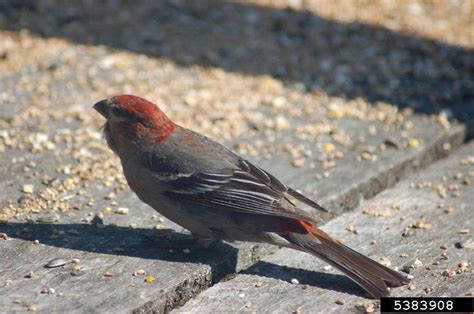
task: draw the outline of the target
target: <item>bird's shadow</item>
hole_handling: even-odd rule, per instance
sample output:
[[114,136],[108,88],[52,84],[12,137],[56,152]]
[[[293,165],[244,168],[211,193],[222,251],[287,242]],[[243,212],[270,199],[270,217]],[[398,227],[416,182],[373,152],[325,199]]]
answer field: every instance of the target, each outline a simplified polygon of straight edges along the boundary
[[[113,225],[98,226],[93,224],[78,223],[64,224],[5,222],[0,224],[0,232],[6,233],[9,237],[29,241],[37,240],[44,245],[88,252],[159,260],[177,262],[205,264],[211,266],[214,283],[224,279],[227,275],[237,272],[238,262],[239,257],[237,248],[227,243],[222,242],[209,248],[195,247],[192,254],[186,254],[180,249],[176,249],[170,252],[171,247],[175,245],[179,247],[183,243],[189,243],[190,236],[186,234],[177,232],[172,229],[164,229],[160,231],[164,236],[157,237],[152,229],[138,228],[131,228]],[[289,282],[294,278],[298,279],[300,283],[324,289],[328,289],[365,297],[363,290],[346,277],[342,275],[324,273],[289,267],[282,266],[262,261],[260,261],[240,273],[250,274],[283,280]]]
[[252,275],[255,275],[270,278],[278,279],[286,282],[290,282],[294,279],[297,279],[300,284],[321,288],[354,295],[362,297],[369,297],[367,293],[346,276],[337,274],[326,273],[285,266],[277,265],[263,261],[261,260],[241,273]]

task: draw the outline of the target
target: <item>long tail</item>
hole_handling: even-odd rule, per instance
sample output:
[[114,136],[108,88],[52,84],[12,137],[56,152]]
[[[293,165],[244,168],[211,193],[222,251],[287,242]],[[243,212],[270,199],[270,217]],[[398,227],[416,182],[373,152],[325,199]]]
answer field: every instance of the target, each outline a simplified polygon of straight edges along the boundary
[[306,233],[295,233],[293,232],[285,234],[287,239],[305,251],[323,260],[344,273],[361,286],[375,298],[386,296],[390,293],[388,287],[397,287],[409,283],[409,279],[397,272],[363,255],[333,239],[324,232],[314,227],[305,221],[300,220],[299,222],[303,228],[308,232]]

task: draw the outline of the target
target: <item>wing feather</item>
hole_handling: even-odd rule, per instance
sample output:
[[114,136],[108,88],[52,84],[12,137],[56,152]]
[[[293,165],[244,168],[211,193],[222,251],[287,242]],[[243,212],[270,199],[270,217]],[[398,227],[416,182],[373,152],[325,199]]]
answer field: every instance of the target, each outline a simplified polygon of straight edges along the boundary
[[313,221],[318,221],[315,217],[303,210],[297,208],[290,200],[290,196],[318,210],[327,211],[313,201],[286,185],[269,173],[245,160],[241,160],[235,169],[225,168],[219,173],[200,173],[184,176],[175,176],[167,182],[170,186],[169,190],[165,193],[187,199],[218,210],[227,210],[253,214],[271,215],[299,219],[307,219]]

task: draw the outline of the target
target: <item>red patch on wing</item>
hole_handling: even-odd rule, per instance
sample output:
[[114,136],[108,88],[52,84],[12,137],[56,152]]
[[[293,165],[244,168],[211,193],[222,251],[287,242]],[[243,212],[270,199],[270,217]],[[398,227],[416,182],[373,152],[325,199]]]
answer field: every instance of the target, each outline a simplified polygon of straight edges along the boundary
[[308,232],[312,233],[316,233],[317,231],[317,230],[313,225],[308,222],[304,220],[300,220],[298,221]]
[[323,231],[317,228],[311,223],[305,220],[299,219],[301,220],[291,220],[291,222],[284,227],[284,233],[308,233],[316,237],[317,238],[322,238],[329,241],[336,241],[333,239],[327,234]]

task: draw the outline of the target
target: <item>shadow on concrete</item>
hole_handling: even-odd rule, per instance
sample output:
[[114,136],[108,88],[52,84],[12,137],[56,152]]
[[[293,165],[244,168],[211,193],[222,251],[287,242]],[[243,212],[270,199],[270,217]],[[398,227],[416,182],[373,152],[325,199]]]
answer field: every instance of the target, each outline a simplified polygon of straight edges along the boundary
[[[114,255],[135,257],[147,259],[156,259],[168,261],[205,264],[212,267],[213,281],[218,281],[226,275],[235,271],[237,263],[238,253],[237,249],[225,243],[220,243],[213,247],[208,249],[201,247],[196,243],[192,246],[191,236],[169,229],[160,231],[167,236],[157,237],[152,229],[134,228],[106,225],[100,228],[92,224],[79,224],[75,223],[67,224],[27,223],[8,222],[0,225],[0,232],[6,232],[10,237],[30,241],[37,240],[44,245],[75,250]],[[191,248],[194,254],[187,254],[183,252],[183,248]],[[168,251],[173,247],[173,252]]]
[[[176,232],[171,229],[164,229],[160,231],[164,236],[156,237],[152,229],[136,228],[132,229],[125,227],[106,225],[100,228],[92,224],[74,224],[21,223],[9,222],[0,224],[0,232],[4,232],[13,238],[29,241],[37,240],[44,245],[75,250],[105,254],[178,262],[206,264],[211,267],[213,276],[212,282],[218,282],[228,275],[236,272],[238,255],[238,251],[235,247],[221,242],[211,248],[205,248],[196,246],[192,247],[192,254],[183,253],[182,248],[190,248],[190,235]],[[261,260],[241,273],[250,274],[283,280],[289,282],[294,278],[298,279],[301,284],[307,284],[313,286],[367,297],[363,290],[345,276],[311,271],[276,265]],[[169,248],[173,248],[174,253],[169,252]]]
[[356,295],[362,297],[370,297],[366,292],[346,276],[337,274],[333,274],[307,270],[290,267],[282,266],[262,261],[260,261],[241,273],[279,279],[290,283],[292,279],[297,279],[301,285],[308,285],[325,289]]
[[39,2],[18,0],[9,0],[0,5],[4,19],[0,19],[0,28],[11,30],[27,29],[35,34],[46,37],[60,37],[82,44],[100,45],[127,50],[154,57],[165,58],[183,66],[219,67],[226,71],[243,73],[249,75],[269,75],[290,84],[296,83],[306,90],[314,92],[321,91],[330,95],[354,99],[360,97],[372,103],[387,102],[403,108],[409,107],[420,113],[435,113],[442,112],[467,124],[470,136],[474,135],[474,54],[472,49],[401,33],[377,26],[355,22],[343,23],[319,17],[310,12],[288,9],[280,9],[246,3],[208,0],[194,1],[58,1]]

